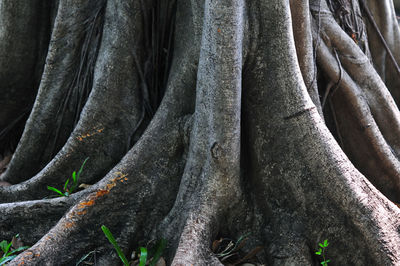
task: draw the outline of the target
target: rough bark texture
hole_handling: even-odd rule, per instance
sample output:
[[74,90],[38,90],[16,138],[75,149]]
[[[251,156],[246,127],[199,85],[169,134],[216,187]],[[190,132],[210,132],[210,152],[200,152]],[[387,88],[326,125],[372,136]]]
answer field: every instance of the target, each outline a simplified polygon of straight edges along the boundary
[[[168,244],[163,256],[171,265],[220,265],[224,263],[212,250],[212,242],[221,237],[236,239],[251,232],[243,251],[257,250],[255,261],[269,265],[318,265],[322,261],[315,253],[319,242],[329,239],[328,256],[331,265],[400,265],[400,191],[400,128],[399,93],[400,33],[392,0],[276,0],[232,1],[200,0],[112,1],[78,0],[40,1],[0,0],[0,151],[1,155],[0,180],[0,239],[10,239],[17,233],[30,247],[8,265],[72,265],[88,252],[96,250],[97,265],[115,265],[120,261],[100,229],[103,224],[110,228],[124,252],[128,254],[152,240],[165,238]],[[68,197],[56,198],[46,186],[62,188],[66,180],[89,157],[78,183],[92,184]]]

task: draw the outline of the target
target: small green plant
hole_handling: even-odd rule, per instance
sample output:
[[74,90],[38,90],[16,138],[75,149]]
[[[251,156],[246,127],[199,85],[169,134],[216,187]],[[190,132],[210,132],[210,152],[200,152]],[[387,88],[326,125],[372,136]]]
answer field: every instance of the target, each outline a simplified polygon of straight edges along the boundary
[[[109,241],[114,247],[120,258],[124,264],[125,266],[129,266],[129,263],[126,257],[119,246],[114,237],[108,228],[104,225],[102,225],[101,228],[103,232]],[[147,252],[146,250],[146,254],[147,256]]]
[[70,178],[67,179],[65,183],[63,188],[63,192],[51,186],[47,186],[47,189],[56,193],[59,194],[60,197],[67,197],[73,193],[74,193],[76,189],[78,186],[78,181],[81,174],[83,170],[83,168],[89,158],[86,158],[82,164],[78,172],[74,171],[73,170],[72,177],[72,181],[70,184]]
[[[2,253],[2,257],[0,259],[0,265],[3,265],[15,258],[19,253],[28,248],[30,247],[26,246],[25,246],[14,248],[13,243],[13,241],[7,242],[9,241],[4,240],[0,242],[0,248]],[[19,236],[18,234],[13,238],[17,239]]]
[[[156,244],[154,252],[150,253],[154,253],[153,257],[149,260],[148,251],[146,247],[140,247],[139,250],[140,253],[139,258],[139,266],[145,266],[147,262],[149,266],[155,266],[158,261],[161,257],[162,253],[164,250],[166,246],[166,239],[162,239]],[[109,241],[113,246],[124,265],[127,266],[131,265],[128,261],[126,257],[119,246],[114,237],[108,228],[104,225],[102,225],[101,228],[103,232]],[[133,264],[136,265],[138,264]]]
[[327,248],[329,244],[327,239],[325,239],[323,243],[319,243],[320,248],[319,246],[318,252],[317,250],[315,253],[317,255],[322,256],[323,261],[320,263],[323,265],[329,265],[327,264],[331,261],[328,259],[327,260],[325,255],[326,251],[326,247]]

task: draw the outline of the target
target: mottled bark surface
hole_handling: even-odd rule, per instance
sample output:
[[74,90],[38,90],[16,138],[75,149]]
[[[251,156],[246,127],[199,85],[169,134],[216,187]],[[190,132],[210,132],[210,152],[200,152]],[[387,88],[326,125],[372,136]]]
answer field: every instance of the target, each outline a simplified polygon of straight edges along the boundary
[[[88,252],[96,250],[97,265],[116,265],[120,261],[100,229],[103,224],[110,228],[126,255],[151,241],[164,238],[168,244],[163,256],[172,265],[219,265],[223,264],[212,251],[212,242],[221,237],[237,239],[250,232],[244,251],[258,250],[254,261],[269,265],[318,265],[322,261],[315,253],[319,242],[329,239],[328,256],[332,265],[400,265],[400,210],[394,203],[400,203],[400,131],[399,90],[400,34],[392,0],[276,0],[232,1],[200,0],[117,1],[71,0],[45,1],[0,0],[0,146],[1,160],[0,177],[0,239],[10,239],[17,233],[30,247],[8,265],[73,265]],[[55,198],[47,186],[62,188],[66,180],[89,157],[78,183],[91,184],[67,197]]]

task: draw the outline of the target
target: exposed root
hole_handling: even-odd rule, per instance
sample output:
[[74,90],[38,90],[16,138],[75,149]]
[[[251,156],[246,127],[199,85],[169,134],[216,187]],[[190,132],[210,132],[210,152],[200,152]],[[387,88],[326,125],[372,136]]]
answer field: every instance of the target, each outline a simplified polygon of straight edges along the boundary
[[[240,0],[229,3],[206,1],[205,6],[206,19],[203,26],[204,30],[202,44],[203,49],[200,54],[196,100],[196,107],[191,134],[188,159],[182,179],[178,195],[174,207],[163,222],[159,230],[173,243],[172,250],[178,248],[172,264],[177,265],[197,264],[202,265],[210,265],[218,263],[208,246],[216,232],[210,232],[211,228],[218,228],[217,224],[227,211],[238,201],[241,194],[239,174],[240,146],[240,112],[241,92],[242,46],[243,30],[240,22],[244,11],[244,3]],[[219,19],[222,17],[227,18],[222,25]],[[201,229],[195,236],[191,237],[196,229]],[[179,240],[179,247],[174,246]]]
[[[19,234],[26,245],[31,245],[35,243],[54,226],[70,207],[77,202],[78,199],[88,193],[77,193],[69,197],[23,202],[0,204],[0,239],[11,239],[14,235]],[[44,220],[43,217],[47,217]]]
[[[322,68],[332,81],[340,80],[340,85],[331,95],[334,112],[344,149],[352,161],[387,197],[396,202],[400,201],[400,164],[398,160],[398,138],[396,132],[400,132],[400,119],[400,114],[389,93],[377,74],[373,76],[374,71],[365,55],[358,49],[353,40],[344,33],[339,36],[332,34],[338,31],[338,27],[331,16],[328,20],[325,16],[321,18],[325,33],[331,38],[324,36],[325,42],[329,41],[336,48],[340,58],[341,66],[323,42],[318,48],[318,59]],[[361,69],[370,69],[367,76]]]
[[23,126],[33,103],[38,88],[39,80],[43,70],[44,60],[48,45],[50,26],[49,24],[50,2],[36,0],[26,2],[20,2],[14,1],[2,3],[0,23],[1,27],[0,38],[0,107],[0,156],[9,151],[14,151],[23,130]]
[[[310,19],[307,4],[293,1],[291,8],[282,0],[256,1],[235,0],[229,1],[178,1],[174,55],[166,92],[157,111],[139,139],[131,149],[138,123],[143,120],[144,110],[152,114],[158,103],[156,98],[150,101],[143,83],[145,75],[140,65],[145,62],[143,22],[143,1],[107,1],[103,39],[94,74],[93,88],[76,127],[62,150],[38,175],[20,184],[0,188],[0,202],[37,198],[47,194],[46,185],[60,186],[71,172],[90,156],[80,182],[95,182],[92,186],[67,198],[0,204],[0,231],[2,237],[9,238],[18,231],[25,240],[36,243],[8,265],[43,265],[72,264],[89,251],[96,249],[102,265],[116,264],[118,259],[100,228],[103,224],[110,228],[125,254],[152,240],[164,237],[168,242],[165,258],[174,265],[222,265],[210,247],[217,235],[253,233],[264,262],[282,265],[308,265],[321,262],[312,256],[318,243],[329,238],[336,265],[396,265],[400,263],[400,210],[377,190],[352,164],[336,143],[321,117],[314,73],[306,75],[315,66],[308,21],[297,37],[293,38],[291,19],[300,21]],[[360,168],[373,173],[375,185],[395,201],[400,190],[400,164],[395,155],[400,155],[400,144],[386,123],[395,123],[395,134],[400,133],[400,115],[378,75],[373,71],[370,77],[357,73],[365,68],[372,72],[372,66],[361,53],[351,37],[347,36],[333,20],[325,0],[314,0],[322,4],[319,20],[318,39],[319,64],[332,83],[325,99],[332,104],[345,151],[350,146],[349,157],[361,164]],[[68,2],[79,9],[78,0],[61,0],[56,29],[65,17]],[[62,64],[49,62],[47,75],[55,75]],[[45,76],[46,90],[53,81],[60,91],[64,80],[58,81]],[[47,111],[40,94],[34,110]],[[295,42],[299,42],[305,35],[306,47],[300,48],[296,57]],[[255,11],[251,22],[246,21],[249,10]],[[243,73],[245,61],[253,63]],[[364,168],[366,152],[371,161]],[[36,231],[31,230],[48,215]],[[257,36],[246,36],[249,32],[258,32]],[[14,230],[8,229],[15,222]]]
[[294,38],[296,46],[296,51],[301,72],[302,72],[303,79],[309,94],[319,113],[323,117],[322,109],[318,91],[316,72],[316,61],[314,57],[315,53],[313,48],[312,33],[309,5],[308,1],[301,1],[291,0],[290,5],[293,29]]
[[[300,240],[305,239],[310,251],[318,246],[318,241],[328,238],[336,244],[330,251],[334,254],[341,254],[334,259],[339,266],[353,263],[382,265],[398,263],[400,242],[398,229],[399,223],[399,210],[370,184],[354,167],[348,160],[332,137],[310,100],[295,62],[296,58],[291,56],[295,50],[291,36],[281,34],[288,31],[285,21],[289,15],[288,7],[281,1],[273,1],[277,9],[260,8],[264,13],[261,17],[270,18],[261,21],[265,30],[260,34],[266,41],[260,40],[259,59],[252,71],[255,75],[247,77],[257,79],[259,73],[264,73],[262,81],[254,81],[244,91],[244,118],[247,130],[246,147],[250,147],[247,153],[251,171],[246,174],[254,193],[255,203],[264,215],[264,223],[267,245],[280,237],[279,233],[291,232],[295,239]],[[283,119],[295,113],[301,114],[289,119]],[[272,56],[262,51],[276,51]],[[335,57],[331,64],[338,66]],[[348,250],[351,241],[352,251]],[[345,245],[347,250],[342,249]]]
[[371,111],[382,133],[389,144],[394,150],[397,156],[400,157],[400,141],[398,137],[400,133],[400,112],[393,99],[390,93],[370,62],[367,57],[360,51],[351,38],[347,37],[344,33],[338,34],[339,30],[338,24],[334,23],[333,18],[325,17],[321,19],[324,29],[326,42],[333,46],[338,53],[341,64],[350,76],[359,86],[371,109]]
[[[14,260],[10,265],[18,265],[23,262],[30,265],[53,265],[61,262],[68,263],[78,255],[93,248],[105,246],[107,242],[100,229],[101,225],[105,224],[118,238],[118,242],[126,251],[130,249],[132,243],[136,243],[144,238],[162,218],[172,205],[179,182],[179,177],[183,170],[182,151],[182,122],[172,123],[170,127],[161,127],[157,124],[157,139],[151,132],[145,135],[121,161],[118,165],[97,184],[90,188],[91,193],[77,204],[37,243]],[[50,244],[53,249],[48,249]]]
[[211,251],[210,244],[212,242],[212,238],[216,233],[212,231],[216,228],[215,220],[213,223],[213,214],[208,213],[204,213],[204,209],[202,209],[190,214],[182,232],[177,250],[171,265],[183,266],[190,265],[222,265],[222,264]]
[[[2,177],[2,179],[11,183],[16,184],[28,179],[39,171],[48,161],[48,153],[52,152],[53,139],[56,129],[57,119],[55,115],[67,93],[68,88],[73,79],[76,60],[80,56],[78,46],[79,48],[84,36],[84,30],[78,28],[90,15],[93,9],[97,5],[92,2],[85,2],[83,5],[80,1],[68,0],[62,0],[59,5],[56,20],[53,30],[45,67],[35,104],[26,125],[18,147],[13,156],[13,158],[7,171]],[[63,145],[72,130],[72,123],[68,118],[70,114],[64,116],[65,126],[59,145]]]
[[[129,148],[132,132],[139,120],[141,111],[140,112],[139,79],[135,71],[134,58],[130,44],[135,44],[136,49],[141,49],[140,34],[142,28],[136,21],[140,21],[139,6],[125,8],[136,10],[135,16],[131,16],[130,12],[125,14],[110,2],[106,14],[105,29],[105,36],[100,54],[101,60],[98,60],[94,79],[94,87],[82,114],[78,124],[72,133],[67,143],[52,161],[39,174],[25,182],[9,188],[10,193],[0,191],[0,201],[15,200],[25,200],[46,195],[46,185],[61,186],[66,179],[65,175],[70,173],[80,165],[86,157],[91,157],[85,167],[86,171],[81,181],[85,183],[92,183],[105,174],[119,161]],[[17,181],[12,177],[13,173],[20,177],[20,169],[15,169],[14,157],[4,178],[10,182]],[[121,20],[129,19],[131,25],[136,25],[128,32],[118,26]],[[23,150],[24,142],[22,139],[20,145],[23,156],[29,156],[27,152]],[[110,62],[120,62],[117,67],[109,68]],[[120,88],[118,94],[115,93],[115,88]],[[118,43],[118,49],[114,49],[116,43]],[[39,103],[38,108],[44,108]],[[125,70],[132,68],[132,72]]]
[[[398,73],[390,59],[388,54],[383,47],[382,42],[377,31],[369,20],[366,22],[368,37],[368,41],[375,69],[377,71],[387,87],[398,105],[400,102],[400,92],[398,89],[400,85],[400,78]],[[397,46],[400,42],[400,34],[398,22],[394,10],[392,1],[366,0],[367,6],[371,12],[374,20],[376,23],[385,41],[398,64],[400,63],[400,51]]]

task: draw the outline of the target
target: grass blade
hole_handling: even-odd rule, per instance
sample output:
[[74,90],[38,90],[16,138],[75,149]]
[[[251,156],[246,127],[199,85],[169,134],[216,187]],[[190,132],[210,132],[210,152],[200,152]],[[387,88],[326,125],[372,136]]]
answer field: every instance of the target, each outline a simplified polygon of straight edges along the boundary
[[76,175],[76,171],[73,171],[72,175],[73,183],[75,184],[77,181]]
[[147,261],[147,249],[144,247],[140,247],[140,251],[141,251],[140,255],[139,266],[145,266]]
[[59,190],[53,187],[49,186],[47,186],[47,189],[57,193],[61,195],[59,196],[64,196],[66,195]]
[[83,168],[84,166],[89,158],[90,157],[87,157],[82,164],[77,174],[77,179],[76,180],[78,180],[78,177],[79,179],[81,172],[82,174]]
[[24,247],[20,247],[16,249],[11,251],[11,252],[8,253],[8,255],[12,255],[16,253],[20,252],[29,248],[29,246],[22,246]]
[[63,190],[66,191],[67,191],[70,178],[69,180],[69,177],[65,183]]
[[160,239],[157,244],[156,247],[156,251],[149,266],[155,266],[158,261],[160,258],[166,246],[167,242],[165,239]]
[[125,266],[129,266],[129,263],[127,259],[123,253],[109,229],[104,225],[102,225],[101,228],[103,232],[109,241],[114,247],[118,254],[118,255],[124,264]]
[[0,258],[0,265],[3,265],[15,258],[17,255],[12,255],[14,256],[11,256]]

